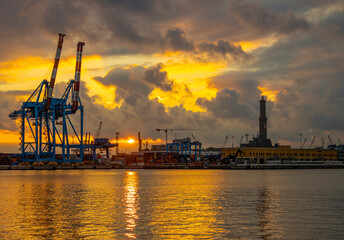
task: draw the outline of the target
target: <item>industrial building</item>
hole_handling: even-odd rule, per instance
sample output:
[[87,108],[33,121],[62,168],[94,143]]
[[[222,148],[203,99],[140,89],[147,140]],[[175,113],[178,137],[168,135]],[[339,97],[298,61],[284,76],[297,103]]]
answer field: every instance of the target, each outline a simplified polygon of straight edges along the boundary
[[[283,163],[291,162],[295,163],[300,162],[316,162],[320,163],[326,161],[335,161],[339,160],[343,157],[338,155],[338,151],[334,149],[326,149],[318,148],[314,149],[292,148],[289,146],[282,146],[276,143],[274,148],[270,140],[267,136],[267,128],[266,105],[266,101],[262,95],[260,102],[259,132],[258,137],[251,140],[247,143],[241,144],[239,148],[222,148],[222,158],[231,158],[231,160],[238,162],[246,162],[260,164],[272,162],[277,163]],[[341,151],[339,155],[343,155]]]
[[[241,152],[237,155],[236,160],[248,160],[249,162],[261,164],[263,163],[267,163],[270,161],[291,161],[295,162],[300,161],[338,161],[338,153],[336,150],[328,149],[300,149],[292,148],[289,146],[278,146],[280,147],[272,148],[246,147],[240,148]],[[224,157],[231,156],[235,155],[239,148],[224,148],[222,151],[222,156]]]

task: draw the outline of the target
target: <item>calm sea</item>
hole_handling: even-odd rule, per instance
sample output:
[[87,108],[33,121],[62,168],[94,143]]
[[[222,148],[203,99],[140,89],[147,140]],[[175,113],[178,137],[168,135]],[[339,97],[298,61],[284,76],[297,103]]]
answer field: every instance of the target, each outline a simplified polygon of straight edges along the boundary
[[0,239],[236,239],[240,238],[251,239],[344,239],[344,170],[339,169],[319,170],[165,170],[70,170],[40,171],[0,171]]

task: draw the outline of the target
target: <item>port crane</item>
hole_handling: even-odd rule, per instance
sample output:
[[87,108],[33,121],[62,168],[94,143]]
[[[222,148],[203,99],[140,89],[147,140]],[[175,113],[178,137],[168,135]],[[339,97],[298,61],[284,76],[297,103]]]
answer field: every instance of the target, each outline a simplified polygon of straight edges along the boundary
[[98,138],[99,138],[101,131],[102,125],[102,121],[100,121],[98,129],[95,137]]
[[329,134],[328,137],[330,145],[334,145],[333,144],[332,140]]
[[338,147],[334,144],[333,143],[331,138],[329,134],[328,137],[330,145],[328,145],[329,150],[330,149],[334,149]]
[[226,135],[225,140],[223,144],[222,148],[224,148],[228,140],[228,135],[227,137]]
[[313,146],[316,136],[314,136],[309,147],[311,150],[312,145]]
[[242,142],[244,136],[242,135],[240,140],[239,145],[240,146]]
[[[60,33],[56,52],[53,70],[51,75],[50,82],[43,80],[30,96],[27,101],[23,102],[21,108],[10,113],[9,117],[14,120],[20,119],[20,144],[21,158],[23,162],[36,162],[40,161],[49,162],[79,162],[83,160],[83,107],[79,98],[80,78],[82,54],[84,43],[78,41],[77,48],[76,65],[74,79],[69,81],[61,98],[53,97],[53,92],[65,34]],[[75,136],[78,143],[70,143],[69,136],[70,130]],[[72,118],[71,115],[76,114],[78,109],[80,114],[79,124],[75,125],[77,118]],[[58,157],[56,152],[57,148],[61,149]],[[73,156],[71,151],[80,153]],[[72,99],[69,103],[70,95]]]
[[301,148],[303,148],[307,140],[307,138],[305,138],[301,146]]
[[201,130],[199,129],[157,129],[155,130],[159,132],[161,131],[165,132],[165,139],[167,145],[168,142],[168,131],[172,132],[175,131],[186,131],[197,130]]
[[220,160],[222,164],[228,164],[235,161],[239,153],[240,155],[244,152],[242,150],[238,148],[235,154],[233,155],[229,155],[225,157]]

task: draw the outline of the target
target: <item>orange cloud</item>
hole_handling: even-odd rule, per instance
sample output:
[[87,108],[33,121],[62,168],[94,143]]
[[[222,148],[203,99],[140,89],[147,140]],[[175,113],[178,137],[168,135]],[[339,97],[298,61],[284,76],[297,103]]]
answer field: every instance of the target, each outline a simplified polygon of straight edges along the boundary
[[168,73],[168,78],[173,80],[176,84],[172,92],[165,92],[157,88],[150,94],[149,99],[156,99],[167,107],[173,107],[182,104],[186,110],[197,111],[205,111],[195,103],[198,97],[203,97],[210,99],[216,95],[217,89],[210,86],[209,83],[211,78],[221,73],[225,69],[225,65],[220,63],[208,63],[181,61],[183,62],[167,62],[162,69]]
[[258,89],[263,93],[260,95],[265,96],[269,99],[267,100],[269,100],[274,102],[276,99],[276,94],[280,92],[282,90],[273,90],[269,89],[266,87],[258,87]]
[[274,36],[270,36],[265,38],[252,41],[241,41],[234,44],[236,45],[240,45],[243,51],[248,52],[250,52],[260,47],[266,47],[271,45],[277,41],[278,39],[278,38]]

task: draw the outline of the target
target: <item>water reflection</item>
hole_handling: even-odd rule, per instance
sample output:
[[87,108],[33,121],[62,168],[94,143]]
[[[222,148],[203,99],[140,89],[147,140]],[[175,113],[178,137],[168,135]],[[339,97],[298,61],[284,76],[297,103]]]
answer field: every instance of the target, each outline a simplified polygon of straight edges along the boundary
[[138,196],[137,191],[138,179],[137,172],[135,172],[129,171],[131,172],[126,172],[124,179],[125,185],[124,184],[125,192],[125,196],[124,200],[125,204],[125,209],[124,213],[126,217],[126,226],[125,230],[126,230],[125,234],[128,238],[135,239],[136,239],[137,235],[135,233],[136,222],[138,218],[137,210],[138,210],[137,204]]
[[260,190],[259,188],[258,197],[258,206],[259,224],[260,230],[262,233],[261,239],[270,239],[271,236],[272,238],[272,234],[270,233],[271,229],[271,217],[272,219],[271,212],[271,192],[268,188],[264,187],[263,186]]
[[237,239],[241,238],[248,239],[341,239],[344,234],[344,204],[343,171],[336,172],[332,170],[312,171],[257,171],[151,170],[139,170],[131,171],[125,170],[45,171],[0,171],[0,239]]

